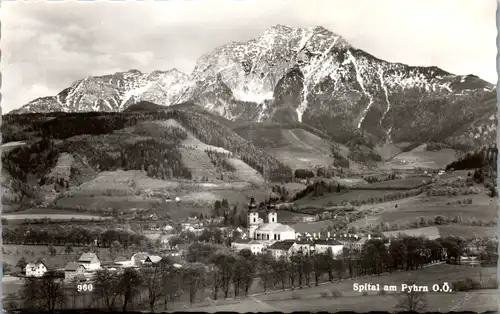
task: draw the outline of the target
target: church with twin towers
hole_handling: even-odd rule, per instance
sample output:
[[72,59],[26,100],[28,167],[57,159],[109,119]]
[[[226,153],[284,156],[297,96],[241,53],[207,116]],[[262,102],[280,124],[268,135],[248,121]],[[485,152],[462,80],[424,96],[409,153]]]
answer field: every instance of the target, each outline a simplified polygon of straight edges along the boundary
[[267,213],[265,220],[259,217],[257,205],[254,198],[252,197],[249,204],[248,217],[248,239],[271,243],[276,241],[291,240],[296,240],[296,233],[294,229],[287,225],[279,223],[275,206],[273,203],[269,203],[267,207]]

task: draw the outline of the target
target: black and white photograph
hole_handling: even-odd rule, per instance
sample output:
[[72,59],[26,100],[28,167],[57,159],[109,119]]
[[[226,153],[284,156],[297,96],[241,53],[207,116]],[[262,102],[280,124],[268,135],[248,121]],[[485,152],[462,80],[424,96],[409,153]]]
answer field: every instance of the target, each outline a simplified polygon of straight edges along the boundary
[[106,311],[156,313],[167,312],[370,312],[498,312],[497,165],[497,0],[481,0],[3,0],[1,10],[1,141],[2,307],[4,312]]

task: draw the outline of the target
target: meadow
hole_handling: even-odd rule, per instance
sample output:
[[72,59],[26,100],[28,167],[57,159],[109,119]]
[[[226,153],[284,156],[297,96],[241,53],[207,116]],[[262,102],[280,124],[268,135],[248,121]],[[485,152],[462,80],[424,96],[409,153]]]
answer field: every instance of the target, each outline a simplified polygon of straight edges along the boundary
[[74,211],[62,209],[48,208],[35,208],[15,212],[8,214],[3,214],[2,217],[3,218],[13,222],[26,219],[41,219],[48,218],[52,220],[64,221],[75,220],[95,220],[108,219],[112,218]]
[[387,190],[352,190],[348,192],[342,191],[339,193],[335,192],[326,194],[323,196],[316,197],[311,195],[309,195],[294,202],[295,205],[299,208],[306,208],[309,206],[313,207],[320,206],[330,206],[339,204],[343,202],[347,202],[367,200],[371,198],[379,197],[383,197],[385,195],[390,195],[395,193],[395,191]]
[[452,162],[456,160],[456,151],[452,149],[442,149],[438,151],[426,151],[426,144],[424,144],[408,152],[403,152],[393,157],[383,165],[383,168],[388,169],[406,170],[407,169],[421,168],[442,169]]

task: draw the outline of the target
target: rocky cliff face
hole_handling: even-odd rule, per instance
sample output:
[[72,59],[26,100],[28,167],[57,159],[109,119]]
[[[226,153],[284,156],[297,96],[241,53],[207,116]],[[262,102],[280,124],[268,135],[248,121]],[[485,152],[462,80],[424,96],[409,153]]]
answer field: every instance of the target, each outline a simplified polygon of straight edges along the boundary
[[490,141],[496,137],[496,89],[490,84],[473,75],[461,76],[452,74],[435,67],[416,67],[384,61],[353,47],[341,37],[321,27],[311,28],[294,28],[278,25],[268,29],[260,36],[246,42],[233,42],[217,48],[201,57],[190,75],[174,70],[144,74],[135,70],[98,77],[88,77],[75,83],[56,96],[36,99],[20,109],[17,113],[39,111],[120,111],[139,101],[148,101],[167,106],[188,101],[192,101],[210,111],[228,119],[259,122],[272,121],[281,122],[298,121],[321,129],[340,141],[346,142],[355,134],[369,134],[381,142],[447,141],[474,144]]

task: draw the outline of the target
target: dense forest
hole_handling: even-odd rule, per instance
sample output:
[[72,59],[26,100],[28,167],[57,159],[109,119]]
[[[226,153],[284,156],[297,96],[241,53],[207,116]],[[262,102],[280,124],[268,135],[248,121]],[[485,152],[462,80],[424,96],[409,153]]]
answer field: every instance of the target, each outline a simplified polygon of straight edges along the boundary
[[480,150],[475,151],[467,153],[458,160],[451,163],[447,165],[446,169],[462,170],[483,168],[486,167],[490,167],[496,171],[497,167],[498,149],[495,144],[488,147],[484,147]]

